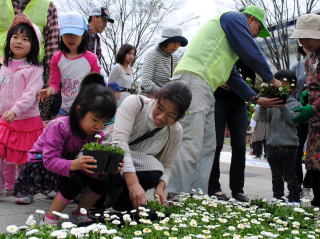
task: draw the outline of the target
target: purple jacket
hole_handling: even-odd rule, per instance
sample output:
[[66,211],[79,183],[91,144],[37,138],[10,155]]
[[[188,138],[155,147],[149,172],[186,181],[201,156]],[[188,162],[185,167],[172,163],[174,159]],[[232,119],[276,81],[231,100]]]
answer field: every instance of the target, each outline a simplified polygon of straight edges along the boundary
[[42,158],[44,167],[49,171],[59,174],[63,176],[70,176],[70,169],[72,160],[76,158],[85,143],[91,142],[95,140],[94,135],[82,138],[72,133],[71,128],[69,122],[69,116],[60,117],[52,121],[47,127],[35,143],[32,148],[28,153],[28,162],[39,162],[39,159],[36,157]]

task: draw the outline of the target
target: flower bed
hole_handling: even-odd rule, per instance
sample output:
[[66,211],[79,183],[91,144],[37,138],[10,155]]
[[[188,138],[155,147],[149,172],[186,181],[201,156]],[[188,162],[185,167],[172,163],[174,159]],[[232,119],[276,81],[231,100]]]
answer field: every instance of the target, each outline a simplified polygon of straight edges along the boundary
[[[320,229],[317,227],[320,222],[317,217],[319,208],[314,209],[297,207],[289,207],[284,203],[276,203],[271,205],[265,200],[258,199],[252,200],[250,204],[246,203],[240,203],[232,200],[227,202],[217,200],[206,195],[195,195],[183,194],[179,202],[172,202],[170,207],[165,207],[153,201],[148,203],[148,207],[156,211],[158,220],[152,222],[148,218],[149,209],[139,208],[138,212],[141,218],[137,222],[133,220],[131,216],[124,212],[121,216],[111,215],[105,211],[106,224],[95,224],[85,227],[79,227],[69,222],[64,222],[60,228],[56,227],[40,226],[30,217],[28,224],[32,226],[25,230],[20,230],[16,228],[6,228],[9,230],[8,234],[0,235],[0,239],[9,238],[92,238],[103,239],[111,238],[115,239],[126,238],[153,238],[186,238],[287,238],[320,238]],[[122,220],[124,221],[124,225],[120,226]]]

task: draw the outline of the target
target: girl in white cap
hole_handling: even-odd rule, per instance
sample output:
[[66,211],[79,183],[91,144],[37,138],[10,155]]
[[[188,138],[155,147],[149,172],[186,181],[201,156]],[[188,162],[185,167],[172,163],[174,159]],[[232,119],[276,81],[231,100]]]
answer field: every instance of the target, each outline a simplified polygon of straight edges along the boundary
[[168,82],[173,73],[174,67],[177,63],[177,58],[174,54],[179,47],[184,47],[188,44],[188,40],[183,36],[182,31],[179,27],[171,26],[163,29],[158,45],[154,48],[147,52],[143,62],[142,81],[142,92],[149,94],[153,94],[157,91]]
[[84,76],[91,72],[95,72],[100,73],[101,68],[98,62],[98,58],[93,52],[87,51],[88,45],[88,37],[86,20],[84,18],[80,13],[74,12],[69,12],[59,18],[59,24],[60,36],[59,46],[60,50],[52,58],[50,68],[50,80],[49,87],[40,91],[38,95],[39,99],[47,98],[58,93],[60,90],[62,97],[62,104],[58,115],[67,115],[73,102],[79,91],[80,85]]

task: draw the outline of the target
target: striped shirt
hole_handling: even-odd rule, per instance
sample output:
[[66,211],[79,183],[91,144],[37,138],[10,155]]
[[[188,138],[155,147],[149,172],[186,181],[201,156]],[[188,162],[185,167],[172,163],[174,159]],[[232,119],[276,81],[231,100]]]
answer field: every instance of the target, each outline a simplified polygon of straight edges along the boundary
[[172,75],[173,69],[177,62],[177,57],[174,55],[166,53],[157,46],[146,53],[143,63],[142,76],[141,74],[142,80],[142,89],[143,93],[153,93],[158,90],[169,81],[169,79]]
[[[53,3],[51,2],[50,2],[48,10],[47,19],[47,25],[44,30],[44,39],[45,57],[43,62],[44,64],[45,76],[45,80],[46,82],[49,77],[50,69],[50,63],[51,59],[55,52],[59,49],[58,46],[59,33],[58,26],[58,17],[57,10]],[[14,9],[14,13],[15,15],[22,12],[30,1],[31,0],[20,1],[22,0],[12,0],[12,4]]]

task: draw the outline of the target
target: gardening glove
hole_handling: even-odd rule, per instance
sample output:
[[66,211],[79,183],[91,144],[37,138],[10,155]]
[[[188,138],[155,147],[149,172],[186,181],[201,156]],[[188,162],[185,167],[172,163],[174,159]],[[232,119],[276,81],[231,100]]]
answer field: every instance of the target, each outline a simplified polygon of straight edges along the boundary
[[306,90],[302,91],[302,92],[299,97],[299,102],[304,106],[306,106],[308,103],[308,97],[309,95],[307,90]]
[[309,104],[301,107],[298,107],[293,109],[294,112],[301,112],[291,120],[296,123],[307,123],[316,113],[316,112],[313,106]]

